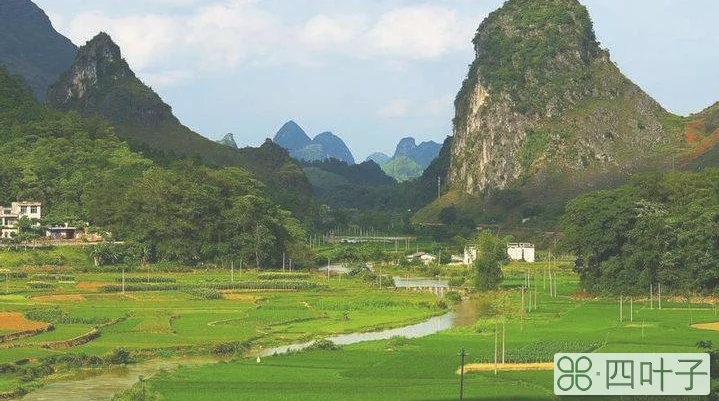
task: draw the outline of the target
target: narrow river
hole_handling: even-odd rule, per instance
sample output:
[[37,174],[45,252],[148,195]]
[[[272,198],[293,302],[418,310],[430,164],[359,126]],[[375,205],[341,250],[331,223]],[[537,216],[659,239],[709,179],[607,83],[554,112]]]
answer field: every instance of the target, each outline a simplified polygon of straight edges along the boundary
[[[217,362],[219,360],[207,357],[190,357],[181,359],[153,360],[114,369],[89,372],[84,371],[76,376],[49,384],[21,398],[24,401],[104,401],[111,400],[114,394],[130,387],[138,381],[140,376],[149,377],[161,369],[170,370],[174,369],[181,365],[186,366],[200,365]],[[394,336],[401,336],[409,338],[422,337],[455,327],[472,324],[477,320],[478,309],[476,303],[470,300],[459,304],[454,312],[431,318],[423,322],[398,328],[374,332],[347,334],[328,337],[328,339],[338,344],[347,345],[361,342],[388,339]],[[263,357],[287,352],[293,350],[301,350],[312,343],[300,343],[266,349],[254,355]]]

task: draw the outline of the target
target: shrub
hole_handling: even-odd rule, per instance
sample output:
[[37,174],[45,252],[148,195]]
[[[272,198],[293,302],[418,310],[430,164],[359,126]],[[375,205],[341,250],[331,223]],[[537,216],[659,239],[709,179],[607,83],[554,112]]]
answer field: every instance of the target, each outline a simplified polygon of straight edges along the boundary
[[111,364],[121,365],[130,363],[130,353],[124,348],[120,347],[115,349],[110,353],[106,355],[105,360]]
[[326,351],[342,351],[342,346],[334,343],[330,340],[325,339],[321,339],[315,341],[309,346],[304,350],[313,351],[323,350]]
[[450,291],[445,293],[444,298],[448,301],[454,304],[460,303],[462,301],[462,297],[460,293],[455,291]]
[[236,341],[233,342],[221,343],[214,346],[211,352],[216,355],[223,355],[234,354],[246,348],[246,345]]

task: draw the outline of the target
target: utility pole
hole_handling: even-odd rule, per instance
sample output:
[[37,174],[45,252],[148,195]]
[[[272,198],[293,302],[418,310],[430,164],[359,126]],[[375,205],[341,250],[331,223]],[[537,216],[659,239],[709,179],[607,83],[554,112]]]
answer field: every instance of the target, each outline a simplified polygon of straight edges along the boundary
[[462,348],[460,353],[459,355],[461,358],[461,363],[460,384],[460,392],[459,401],[463,401],[463,390],[464,368],[465,356],[466,356],[470,355],[466,353],[464,348]]
[[504,314],[503,316],[502,335],[502,359],[501,359],[503,366],[505,363],[505,350],[506,330],[506,320]]
[[653,283],[650,283],[650,309],[654,310],[653,309]]
[[440,199],[441,197],[441,177],[439,176],[436,178],[438,179],[437,190],[437,199]]
[[282,272],[285,272],[285,252],[283,252],[282,255]]
[[660,310],[662,309],[661,300],[661,283],[659,283],[658,286],[658,305]]
[[521,302],[520,321],[521,331],[523,334],[524,330],[524,325],[525,305],[525,298],[524,294],[525,292],[525,288],[523,285],[521,288]]
[[494,341],[494,374],[497,375],[498,369],[497,365],[498,361],[498,349],[497,351],[498,345],[498,323],[496,319],[495,320]]
[[327,278],[329,281],[330,277],[330,258],[328,258],[327,273]]

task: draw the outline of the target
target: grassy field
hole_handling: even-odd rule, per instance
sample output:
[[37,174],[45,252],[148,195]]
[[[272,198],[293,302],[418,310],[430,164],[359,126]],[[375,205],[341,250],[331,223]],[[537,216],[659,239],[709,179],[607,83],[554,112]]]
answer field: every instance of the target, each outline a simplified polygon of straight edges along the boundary
[[[505,320],[507,360],[530,362],[551,361],[555,352],[696,352],[696,341],[717,339],[717,332],[691,328],[692,323],[719,321],[713,305],[664,302],[660,311],[655,303],[653,310],[645,300],[635,300],[630,318],[630,307],[625,304],[624,320],[620,322],[618,300],[588,298],[576,293],[577,279],[567,268],[560,270],[556,297],[552,297],[542,284],[543,265],[514,264],[507,267],[504,291],[478,295],[486,316],[473,324],[419,339],[396,339],[346,346],[340,351],[309,351],[266,358],[259,363],[251,358],[193,368],[185,368],[153,378],[149,384],[151,391],[171,400],[225,400],[230,393],[236,400],[320,400],[457,400],[459,391],[459,350],[464,347],[469,354],[468,363],[493,361],[495,321]],[[552,371],[490,371],[467,374],[465,380],[465,400],[537,400],[554,399]],[[537,308],[526,314],[523,325],[520,310],[521,296],[516,287],[522,282],[525,271],[533,271],[537,279]]]
[[[66,355],[106,357],[120,347],[127,349],[135,359],[139,358],[218,353],[242,354],[254,348],[306,341],[330,335],[395,327],[417,322],[447,311],[446,306],[430,293],[397,291],[378,288],[363,280],[332,277],[331,281],[321,274],[300,275],[294,282],[310,282],[320,287],[303,290],[222,290],[222,299],[207,299],[184,290],[104,292],[102,286],[116,284],[121,275],[117,273],[86,273],[63,270],[63,281],[52,280],[59,269],[23,267],[24,277],[10,277],[0,285],[0,314],[16,317],[18,311],[31,321],[18,320],[14,327],[2,327],[1,335],[29,329],[30,323],[44,327],[52,322],[54,330],[0,343],[0,392],[12,390],[31,381],[42,380],[43,374],[34,371],[43,368],[48,357]],[[178,286],[195,288],[230,282],[230,271],[200,270],[187,273],[157,273],[150,268],[149,281],[173,280]],[[98,328],[100,336],[86,343],[59,349],[48,348],[49,344],[72,339],[89,333]],[[234,282],[274,283],[278,280],[257,281],[262,277],[256,272],[234,273]],[[143,271],[125,275],[126,283],[148,280],[148,273]],[[29,286],[39,277],[53,287],[36,289]]]

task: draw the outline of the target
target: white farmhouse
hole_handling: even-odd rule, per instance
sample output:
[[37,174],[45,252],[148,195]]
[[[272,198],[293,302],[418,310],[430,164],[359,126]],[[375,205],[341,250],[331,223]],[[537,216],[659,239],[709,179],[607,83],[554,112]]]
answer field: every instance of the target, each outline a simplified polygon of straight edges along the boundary
[[477,258],[477,248],[475,247],[465,247],[464,250],[463,258],[463,262],[465,265],[469,265],[473,263]]
[[18,233],[17,222],[20,219],[24,217],[34,220],[39,220],[42,216],[42,204],[39,202],[12,202],[10,207],[0,207],[0,238],[10,238]]
[[534,244],[528,243],[508,243],[507,246],[507,254],[510,260],[519,261],[523,260],[531,263],[535,262],[535,253]]

